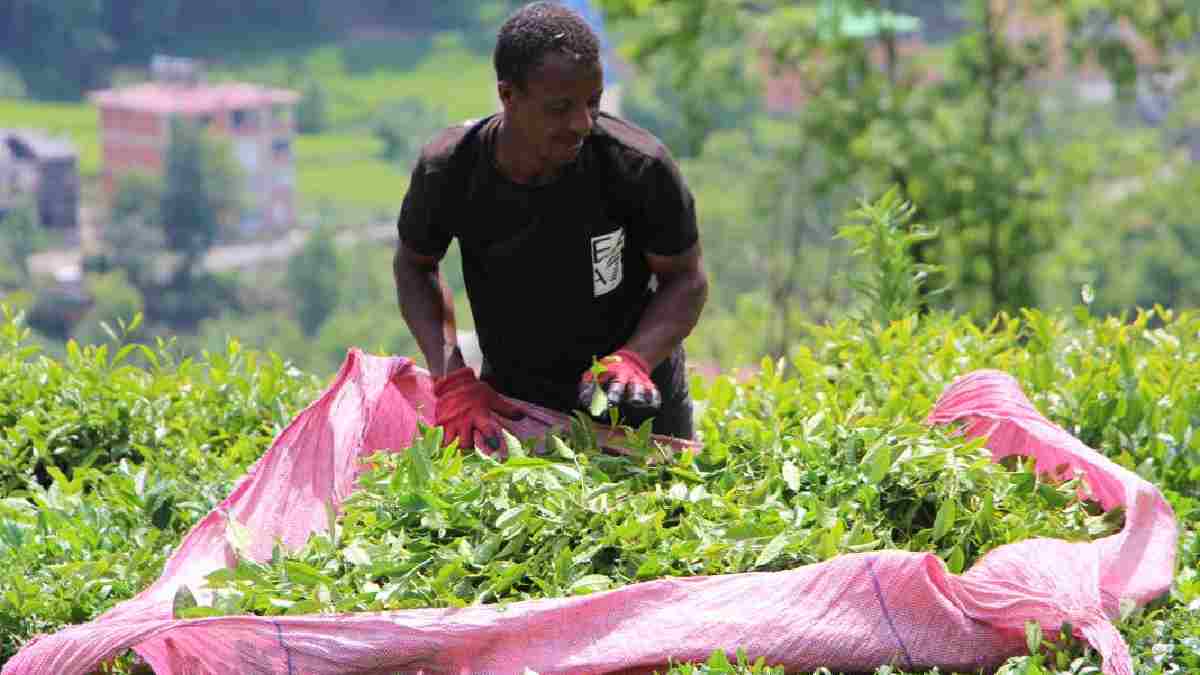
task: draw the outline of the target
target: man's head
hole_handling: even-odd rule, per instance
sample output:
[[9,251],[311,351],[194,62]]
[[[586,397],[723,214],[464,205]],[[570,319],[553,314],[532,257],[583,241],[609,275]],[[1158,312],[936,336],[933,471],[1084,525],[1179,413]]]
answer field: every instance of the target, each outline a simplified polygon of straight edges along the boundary
[[599,41],[584,19],[563,5],[553,2],[533,2],[516,11],[500,29],[494,54],[499,96],[504,109],[505,121],[524,152],[551,169],[573,160],[594,123],[603,90],[603,71],[599,56]]

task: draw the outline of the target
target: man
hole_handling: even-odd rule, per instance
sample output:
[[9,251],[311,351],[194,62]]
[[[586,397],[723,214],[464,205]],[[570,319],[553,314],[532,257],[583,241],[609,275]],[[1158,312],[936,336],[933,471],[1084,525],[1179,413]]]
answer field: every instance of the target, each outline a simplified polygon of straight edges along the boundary
[[[604,84],[597,37],[581,17],[556,2],[536,2],[519,9],[500,28],[494,55],[502,113],[443,131],[423,149],[397,222],[400,240],[393,264],[400,310],[437,380],[437,421],[451,439],[486,452],[498,449],[503,421],[519,414],[497,392],[565,412],[587,406],[597,385],[634,426],[653,416],[655,432],[691,439],[693,426],[682,342],[696,324],[707,294],[692,197],[666,148],[649,133],[598,110]],[[466,286],[483,357],[480,379],[466,366],[456,342],[452,299],[438,271],[439,262],[454,237],[458,237]]]

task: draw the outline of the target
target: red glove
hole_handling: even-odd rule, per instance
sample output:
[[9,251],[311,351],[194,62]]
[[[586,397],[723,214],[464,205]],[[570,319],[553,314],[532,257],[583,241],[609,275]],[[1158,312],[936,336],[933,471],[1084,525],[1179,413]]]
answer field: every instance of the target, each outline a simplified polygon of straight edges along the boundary
[[524,417],[524,413],[516,406],[504,399],[486,383],[479,380],[469,367],[464,366],[435,381],[434,393],[437,397],[435,423],[446,431],[444,441],[447,445],[457,439],[460,447],[474,447],[487,454],[501,450],[500,424],[496,418],[497,414],[514,421]]
[[659,408],[661,404],[661,394],[651,379],[648,364],[636,353],[628,349],[622,349],[599,360],[605,371],[596,377],[590,369],[582,375],[580,384],[579,397],[580,406],[587,410],[590,406],[597,385],[603,387],[611,407],[626,403],[635,408]]

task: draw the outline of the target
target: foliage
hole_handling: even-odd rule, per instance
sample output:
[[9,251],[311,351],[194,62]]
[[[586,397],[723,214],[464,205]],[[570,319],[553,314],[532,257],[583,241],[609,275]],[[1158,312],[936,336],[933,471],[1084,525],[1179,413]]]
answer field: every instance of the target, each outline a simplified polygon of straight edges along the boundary
[[699,62],[681,62],[669,55],[631,54],[642,64],[642,71],[621,81],[622,114],[657,136],[679,157],[694,157],[700,153],[711,134],[745,125],[761,108],[757,91],[758,82],[747,60],[752,57],[729,35],[728,42],[717,45],[708,43]]
[[[804,321],[821,321],[840,315],[850,298],[842,279],[855,265],[834,232],[844,222],[850,187],[822,191],[814,187],[824,162],[817,143],[810,143],[796,133],[796,126],[792,121],[757,118],[746,128],[712,133],[699,157],[682,160],[682,168],[695,195],[706,261],[714,287],[703,322],[694,335],[695,341],[707,343],[700,353],[729,367],[748,365],[764,354],[782,355],[798,337]],[[728,329],[746,318],[762,330]],[[747,341],[755,341],[751,350],[721,343],[736,342],[748,346]],[[726,361],[736,350],[745,353],[747,358]]]
[[177,120],[171,124],[170,139],[165,158],[165,173],[160,215],[168,248],[182,255],[184,260],[177,273],[186,279],[218,237],[222,225],[239,216],[241,177],[228,145],[208,136],[200,126]]
[[332,231],[325,227],[319,227],[310,233],[303,246],[287,263],[286,283],[294,298],[297,318],[306,335],[314,336],[320,326],[335,308],[337,303],[339,278],[339,259]]
[[29,330],[5,307],[0,326],[0,501],[0,588],[0,660],[5,660],[32,634],[91,618],[144,588],[161,572],[163,563],[184,533],[230,491],[235,481],[315,391],[315,381],[285,366],[277,357],[245,351],[236,342],[198,359],[180,359],[170,342],[149,348],[141,345],[81,347],[71,342],[62,361],[49,358],[30,342]]
[[400,165],[406,170],[414,164],[421,149],[436,133],[446,127],[448,123],[445,113],[440,107],[428,106],[421,98],[406,97],[381,105],[373,126],[373,133],[383,144],[381,152],[382,158]]
[[868,299],[873,311],[872,318],[881,325],[888,325],[901,319],[919,309],[924,293],[922,287],[929,274],[938,270],[935,266],[913,262],[912,246],[936,237],[936,233],[911,222],[916,207],[900,200],[895,187],[874,203],[863,203],[859,210],[851,214],[852,224],[843,225],[838,232],[839,237],[853,242],[852,254],[868,260],[871,273],[866,279],[851,280],[852,287]]
[[140,171],[132,171],[120,176],[116,182],[116,188],[109,209],[109,221],[114,223],[132,219],[136,219],[151,223],[157,223],[161,217],[161,204],[165,187],[162,178]]
[[301,135],[317,134],[326,130],[327,124],[327,96],[323,87],[319,82],[309,81],[304,86],[295,110],[297,130]]
[[297,321],[286,312],[274,311],[260,311],[243,315],[230,312],[200,322],[194,338],[180,340],[180,346],[187,353],[201,354],[205,351],[219,351],[233,339],[250,349],[274,353],[290,366],[321,375],[334,372],[336,366],[314,358],[311,340],[303,331]]
[[84,0],[64,0],[53,3],[37,3],[8,0],[0,4],[0,16],[7,20],[0,22],[0,42],[7,47],[5,55],[19,68],[28,90],[39,98],[64,100],[77,99],[83,90],[96,87],[103,79],[103,65],[114,48],[109,36],[101,29],[104,13],[103,4]]
[[[1077,62],[1090,57],[1095,58],[1111,76],[1122,94],[1130,96],[1145,70],[1170,73],[1184,53],[1177,47],[1193,39],[1200,29],[1200,7],[1188,0],[1166,0],[1153,4],[1108,0],[1052,0],[1052,4],[1065,13],[1073,37],[1072,56]],[[1132,28],[1132,32],[1157,53],[1157,63],[1146,63],[1144,55],[1139,58],[1136,42],[1119,28],[1123,24]]]
[[[91,276],[87,282],[93,301],[90,308],[73,330],[73,338],[81,344],[102,344],[110,339],[119,345],[129,339],[136,339],[136,332],[144,310],[144,300],[142,294],[122,270],[118,270]],[[132,320],[128,327],[125,322],[127,317]],[[122,330],[118,336],[118,327]]]
[[[597,454],[584,436],[567,434],[546,457],[516,448],[508,463],[441,449],[432,430],[404,455],[380,455],[343,511],[334,534],[317,535],[302,549],[264,564],[241,561],[236,574],[216,572],[217,607],[188,609],[192,615],[243,610],[267,614],[455,605],[588,592],[660,576],[785,569],[851,551],[891,548],[938,552],[958,572],[994,546],[1038,535],[1090,540],[1121,527],[1120,513],[1100,515],[1078,500],[1075,484],[1045,484],[1026,464],[993,464],[977,444],[917,423],[953,377],[978,367],[998,367],[1015,375],[1043,412],[1091,445],[1161,486],[1181,522],[1180,573],[1170,595],[1124,618],[1120,626],[1134,649],[1137,672],[1196,667],[1196,617],[1187,608],[1200,598],[1200,582],[1190,570],[1200,562],[1200,440],[1192,431],[1200,412],[1200,315],[1153,309],[1129,321],[1089,316],[1081,310],[1075,316],[1025,312],[1020,318],[1001,316],[988,327],[937,313],[874,327],[850,320],[815,327],[785,362],[763,361],[760,373],[741,383],[724,377],[696,384],[704,452],[667,458],[648,445],[629,459]],[[169,350],[153,350],[158,366],[121,365],[143,350],[72,349],[62,364],[28,353],[12,321],[5,324],[0,413],[7,408],[5,522],[0,557],[21,573],[0,577],[0,616],[13,640],[89,618],[148,584],[183,531],[211,506],[314,390],[277,360],[245,355],[236,344],[201,361],[173,361]],[[1074,643],[1067,660],[1095,666],[1096,655]],[[47,513],[42,526],[28,502]]]
[[40,223],[36,206],[32,202],[16,204],[0,216],[0,259],[18,273],[18,278],[6,280],[0,276],[0,285],[30,282],[29,257],[41,249],[45,239],[45,234]]
[[192,332],[200,321],[223,313],[240,312],[238,280],[232,273],[194,273],[184,278],[176,277],[165,285],[158,285],[146,293],[147,316],[160,325],[170,326],[171,330],[186,333]]
[[[1178,2],[1164,3],[1162,11],[1122,2],[998,3],[976,0],[961,4],[962,28],[945,46],[925,44],[880,22],[874,34],[848,31],[846,18],[879,17],[896,4],[873,1],[724,3],[702,0],[606,0],[612,16],[635,19],[634,52],[643,67],[654,57],[667,56],[710,89],[737,91],[746,86],[746,72],[699,71],[710,57],[709,44],[744,44],[749,70],[778,87],[795,86],[796,98],[785,106],[769,98],[778,111],[791,105],[792,139],[774,145],[775,153],[752,155],[754,164],[790,166],[800,188],[780,180],[752,204],[780,206],[770,218],[795,231],[809,230],[811,218],[783,206],[797,193],[800,205],[815,204],[827,223],[864,195],[869,199],[899,183],[902,198],[921,205],[916,217],[936,228],[941,236],[914,248],[918,262],[942,265],[950,292],[942,302],[983,315],[1036,305],[1044,257],[1058,233],[1084,227],[1074,203],[1057,199],[1065,193],[1052,190],[1065,159],[1055,151],[1065,136],[1051,132],[1045,120],[1054,113],[1044,87],[1050,36],[1026,28],[1049,13],[1052,4],[1065,7],[1072,41],[1085,55],[1096,52],[1081,31],[1095,22],[1111,28],[1118,17],[1132,18],[1133,30],[1156,44],[1169,46],[1194,25],[1195,16]],[[762,292],[783,307],[777,293],[791,291],[790,302],[806,302],[805,268],[789,268]],[[765,250],[792,239],[771,227],[755,242]],[[1170,48],[1164,63],[1178,62],[1186,50]],[[758,166],[751,166],[746,185],[760,186]],[[711,105],[712,96],[698,96],[695,105]],[[723,199],[728,187],[702,198]],[[741,217],[765,220],[750,208]],[[1079,132],[1068,126],[1065,139]]]
[[166,251],[164,235],[162,229],[139,219],[122,219],[108,224],[105,228],[103,238],[106,251],[90,263],[99,267],[101,272],[110,268],[122,270],[133,284],[140,288],[153,289],[160,280],[159,275],[160,264]]

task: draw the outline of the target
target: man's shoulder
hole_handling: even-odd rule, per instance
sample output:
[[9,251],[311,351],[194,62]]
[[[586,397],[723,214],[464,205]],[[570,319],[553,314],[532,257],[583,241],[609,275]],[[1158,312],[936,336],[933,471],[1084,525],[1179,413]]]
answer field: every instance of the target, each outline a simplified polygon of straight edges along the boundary
[[490,118],[468,119],[445,128],[437,133],[426,143],[421,152],[421,162],[427,171],[435,172],[444,170],[464,158],[464,152],[473,148],[479,139],[479,131]]
[[652,133],[626,119],[602,112],[596,120],[597,135],[605,139],[611,150],[624,154],[630,159],[640,159],[650,161],[673,161],[669,151],[663,142]]

